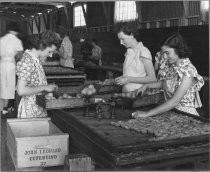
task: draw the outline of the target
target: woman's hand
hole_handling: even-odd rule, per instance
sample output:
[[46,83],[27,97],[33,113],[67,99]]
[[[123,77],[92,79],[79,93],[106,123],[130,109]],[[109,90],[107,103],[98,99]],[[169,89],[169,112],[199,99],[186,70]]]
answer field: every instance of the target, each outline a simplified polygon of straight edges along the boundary
[[128,77],[123,76],[119,76],[121,77],[115,78],[115,81],[118,86],[119,85],[124,85],[128,83],[129,83],[129,81]]
[[137,111],[135,112],[134,112],[131,114],[132,118],[142,118],[149,117],[149,114],[147,112],[143,111]]
[[45,86],[44,89],[45,91],[50,92],[57,91],[58,90],[58,86],[55,84],[49,84]]
[[148,87],[146,83],[145,85],[144,85],[137,90],[136,95],[139,95],[137,94],[141,93],[141,97],[147,89]]

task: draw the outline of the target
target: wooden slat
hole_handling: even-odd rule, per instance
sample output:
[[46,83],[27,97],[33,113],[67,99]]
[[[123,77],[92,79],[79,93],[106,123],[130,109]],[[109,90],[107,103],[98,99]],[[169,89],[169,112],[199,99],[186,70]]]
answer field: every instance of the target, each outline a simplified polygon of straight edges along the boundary
[[[97,133],[101,136],[100,137],[111,143],[113,147],[114,146],[128,145],[132,144],[141,143],[149,140],[150,137],[151,139],[151,136],[133,131],[125,129],[111,125],[110,122],[114,120],[109,120],[105,122],[103,120],[91,119],[87,117],[79,117],[77,116],[76,118],[80,119],[81,122],[85,124],[92,129]],[[87,118],[89,119],[86,119]]]
[[113,151],[118,152],[124,151],[125,152],[129,152],[135,150],[142,150],[148,148],[154,148],[170,146],[175,145],[173,146],[178,145],[186,144],[199,143],[199,142],[204,143],[209,142],[209,136],[208,134],[204,134],[206,135],[196,136],[188,137],[175,139],[165,140],[149,142],[147,143],[135,145],[124,146],[118,147],[113,147]]
[[198,148],[195,147],[182,149],[183,150],[168,151],[160,152],[147,155],[141,155],[136,157],[132,156],[130,157],[126,157],[120,158],[116,157],[117,165],[121,166],[134,164],[148,162],[146,163],[153,161],[162,161],[168,159],[178,158],[179,157],[190,156],[202,154],[209,153],[209,143],[208,145],[202,146]]
[[144,163],[140,165],[138,164],[127,167],[127,168],[124,166],[117,168],[117,170],[121,170],[123,169],[127,171],[139,171],[146,170],[148,171],[153,170],[157,171],[156,170],[168,168],[172,168],[178,165],[188,164],[189,163],[191,164],[195,162],[205,161],[209,162],[209,154],[202,154],[200,155],[190,156],[179,158],[181,157],[167,160],[154,162],[150,163]]
[[[72,118],[71,117],[70,121],[62,117],[65,117],[57,112],[59,112],[57,109],[56,111],[52,111],[50,112],[52,116],[52,120],[59,128],[65,132],[68,132],[70,136],[79,149],[83,150],[86,154],[92,157],[100,166],[105,168],[109,167],[110,168],[114,168],[115,164],[114,160],[110,152],[106,148],[105,143],[98,144],[101,142],[96,138],[94,140],[90,135],[87,134],[88,130],[86,127],[86,129],[82,131],[78,125],[76,124],[75,126],[75,122],[78,123]],[[86,133],[82,132],[84,131],[86,131]]]
[[[93,141],[93,142],[97,142],[98,143],[105,148],[109,149],[112,146],[109,143],[102,139],[100,137],[96,132],[91,130],[88,126],[84,125],[82,125],[82,123],[74,117],[66,112],[65,112],[61,110],[53,110],[48,112],[50,113],[50,114],[56,117],[60,116],[59,117],[59,119],[63,121],[69,122],[72,125],[68,125],[70,126],[68,127],[75,128],[84,135],[90,139],[94,140]],[[68,128],[65,129],[68,130]]]
[[[150,161],[152,165],[158,162],[168,161],[169,158],[173,159],[178,164],[178,157],[180,162],[183,157],[183,160],[186,156],[195,158],[198,155],[202,154],[202,158],[207,151],[205,147],[199,147],[195,149],[189,149],[177,151],[167,152],[165,151],[161,153],[149,155],[145,157],[140,157],[136,159],[120,159],[116,154],[124,152],[129,154],[133,151],[135,152],[139,150],[152,149],[157,149],[170,146],[189,145],[196,143],[209,143],[209,135],[205,135],[182,138],[166,140],[156,141],[148,141],[148,136],[146,133],[145,135],[128,130],[109,125],[109,123],[113,119],[99,119],[91,117],[82,117],[82,110],[71,110],[66,112],[63,110],[56,110],[48,113],[52,115],[52,121],[60,128],[65,132],[68,132],[73,142],[79,149],[83,151],[88,155],[92,157],[102,167],[109,168],[115,168],[121,166],[126,166],[126,168],[133,164],[134,168],[137,163],[138,168]],[[129,113],[129,111],[125,111],[125,113]],[[118,110],[117,113],[121,113]]]
[[80,121],[92,129],[102,137],[100,138],[103,138],[114,146],[128,145],[131,144],[141,143],[149,140],[150,137],[151,139],[151,135],[139,133],[135,131],[129,130],[119,127],[114,126],[109,123],[114,120],[108,119],[102,119],[100,120],[95,118],[89,117],[76,116]]

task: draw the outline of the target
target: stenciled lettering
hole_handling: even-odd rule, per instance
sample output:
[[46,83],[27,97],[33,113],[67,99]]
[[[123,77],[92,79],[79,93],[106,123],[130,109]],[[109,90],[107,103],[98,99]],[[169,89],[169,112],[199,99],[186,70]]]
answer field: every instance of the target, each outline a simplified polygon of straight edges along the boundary
[[30,161],[33,161],[44,160],[57,159],[57,155],[46,155],[42,156],[35,156],[29,157]]

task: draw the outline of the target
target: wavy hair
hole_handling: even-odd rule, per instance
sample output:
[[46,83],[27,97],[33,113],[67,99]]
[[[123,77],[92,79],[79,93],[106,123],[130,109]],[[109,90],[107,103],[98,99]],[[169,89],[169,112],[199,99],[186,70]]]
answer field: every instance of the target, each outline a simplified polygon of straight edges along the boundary
[[50,46],[54,45],[58,48],[60,45],[60,41],[58,37],[55,32],[47,30],[47,31],[44,32],[39,35],[33,35],[30,40],[30,49],[35,48],[38,50],[43,50],[47,48],[48,47],[52,47]]
[[136,21],[132,21],[130,22],[123,22],[119,23],[114,26],[114,29],[116,33],[122,32],[126,34],[127,35],[133,35],[135,39],[139,40],[137,39],[139,39],[139,35],[138,22]]
[[191,53],[191,48],[189,47],[188,46],[186,42],[182,36],[178,33],[176,33],[172,35],[167,38],[162,45],[163,46],[167,46],[174,49],[176,54],[181,58],[186,58],[191,56],[192,52]]

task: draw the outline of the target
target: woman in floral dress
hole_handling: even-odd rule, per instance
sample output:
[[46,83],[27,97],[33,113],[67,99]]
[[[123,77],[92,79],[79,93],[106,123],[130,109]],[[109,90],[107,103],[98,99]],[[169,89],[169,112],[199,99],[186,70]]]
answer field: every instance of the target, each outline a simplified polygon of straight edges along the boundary
[[31,50],[26,50],[21,61],[17,63],[17,67],[16,71],[18,78],[17,87],[17,91],[20,96],[22,96],[18,109],[18,118],[25,118],[44,117],[48,116],[46,110],[36,104],[36,95],[44,91],[49,92],[54,91],[58,87],[54,84],[47,84],[46,77],[42,66],[42,62],[44,62],[49,55],[50,57],[57,48],[59,44],[59,39],[55,33],[51,31],[47,31],[40,34],[39,38],[34,36],[31,40]]
[[143,94],[147,88],[163,88],[166,102],[161,105],[154,108],[146,112],[140,111],[134,112],[132,115],[134,118],[151,116],[162,113],[175,108],[181,111],[189,113],[195,115],[199,115],[195,108],[201,106],[200,98],[198,92],[204,84],[204,80],[198,73],[195,67],[190,61],[188,57],[191,53],[184,40],[180,34],[174,34],[167,39],[161,48],[162,53],[166,55],[168,61],[169,67],[165,68],[162,72],[162,79],[155,83],[146,84],[138,90],[138,94],[139,93]]

